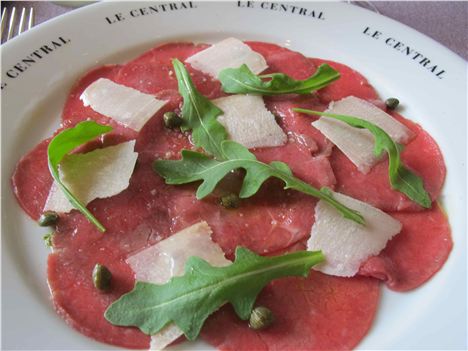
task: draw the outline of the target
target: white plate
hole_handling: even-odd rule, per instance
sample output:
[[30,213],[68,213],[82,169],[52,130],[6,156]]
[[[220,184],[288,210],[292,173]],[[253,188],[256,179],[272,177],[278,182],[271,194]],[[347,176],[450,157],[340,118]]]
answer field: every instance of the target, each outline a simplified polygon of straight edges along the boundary
[[[76,332],[65,324],[53,311],[46,282],[46,249],[40,237],[46,232],[26,217],[17,204],[11,191],[9,179],[19,158],[58,127],[60,112],[69,90],[74,81],[92,67],[108,63],[123,62],[160,43],[178,40],[211,42],[229,36],[277,43],[311,56],[331,59],[347,64],[366,75],[382,97],[397,96],[403,103],[405,116],[422,124],[438,142],[445,155],[448,171],[443,197],[453,230],[454,249],[443,269],[428,283],[413,292],[402,294],[383,289],[383,296],[372,328],[359,347],[365,349],[464,349],[466,345],[466,204],[465,200],[466,188],[466,109],[465,61],[436,42],[401,24],[363,9],[341,3],[296,3],[287,5],[288,12],[283,11],[280,4],[253,2],[251,9],[242,1],[225,3],[201,2],[191,3],[194,8],[174,10],[161,3],[102,3],[77,10],[39,26],[2,46],[2,82],[8,85],[2,89],[2,343],[3,349],[109,349],[108,345],[100,344]],[[14,66],[43,45],[53,46],[52,41],[60,42],[59,36],[69,42],[43,56],[21,73]],[[394,46],[398,40],[425,56],[438,66],[434,74],[415,60],[386,43],[387,37]],[[367,26],[368,33],[381,32],[376,39],[364,33]],[[158,7],[159,13],[149,13],[149,5]],[[199,342],[193,348],[207,348],[206,344]],[[440,79],[435,74],[444,69]],[[146,16],[138,8],[146,8]]]

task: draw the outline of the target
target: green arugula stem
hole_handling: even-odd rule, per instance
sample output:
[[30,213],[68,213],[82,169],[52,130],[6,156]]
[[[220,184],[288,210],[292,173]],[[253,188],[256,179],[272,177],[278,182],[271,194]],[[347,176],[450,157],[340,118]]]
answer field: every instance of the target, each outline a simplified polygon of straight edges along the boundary
[[328,85],[340,77],[340,73],[327,64],[320,65],[315,73],[305,80],[296,80],[282,73],[274,73],[258,76],[251,71],[245,64],[238,68],[228,68],[221,71],[219,75],[219,80],[221,81],[223,90],[228,93],[245,94],[272,95],[295,94],[309,94],[314,91],[318,90]]
[[[201,147],[215,158],[210,158],[203,154],[186,150],[182,150],[182,160],[156,160],[153,165],[154,170],[164,178],[167,184],[186,184],[200,180],[204,180],[197,190],[197,198],[201,199],[213,192],[216,186],[226,174],[235,169],[243,168],[247,171],[239,196],[243,199],[254,195],[268,178],[275,177],[284,181],[286,189],[293,189],[326,201],[340,212],[343,216],[360,224],[364,224],[364,218],[358,212],[348,208],[334,199],[331,194],[324,189],[319,190],[304,182],[294,177],[291,170],[287,164],[276,161],[266,164],[261,162],[246,148],[240,144],[233,141],[226,140],[228,135],[224,127],[216,120],[223,112],[197,91],[184,65],[179,60],[172,60],[178,81],[179,91],[183,98],[182,118],[184,119],[184,130],[191,130],[196,146]],[[330,67],[325,65],[320,68],[307,82],[294,80],[282,74],[275,74],[278,84],[288,84],[295,87],[309,88],[320,86],[326,81],[337,79],[340,75]],[[252,74],[247,66],[243,65],[239,70]],[[229,74],[228,70],[223,70],[224,74]],[[275,79],[272,77],[271,84]],[[255,79],[259,79],[256,75]]]
[[227,133],[224,127],[217,121],[217,117],[224,113],[208,99],[197,91],[184,64],[175,58],[172,62],[177,79],[179,92],[184,99],[184,103],[182,109],[182,116],[184,120],[182,130],[187,130],[192,129],[192,135],[195,146],[203,148],[207,152],[213,155],[217,158],[223,157],[220,147],[221,142],[227,138]]
[[401,146],[397,145],[393,140],[383,129],[372,123],[355,116],[341,115],[299,108],[293,108],[294,111],[310,115],[324,116],[342,121],[353,127],[360,128],[364,128],[370,131],[373,135],[375,139],[374,154],[379,157],[385,149],[389,157],[389,167],[388,171],[391,188],[404,194],[410,199],[425,208],[430,208],[432,203],[430,196],[424,188],[422,179],[404,166],[401,160],[400,153]]
[[136,326],[147,335],[153,335],[171,323],[175,323],[184,333],[189,340],[194,340],[198,336],[203,325],[207,318],[224,304],[229,303],[233,306],[236,313],[242,320],[248,319],[253,308],[256,298],[265,285],[272,280],[284,277],[293,276],[307,277],[312,266],[324,261],[324,256],[321,252],[299,251],[284,255],[269,257],[262,257],[243,247],[237,247],[233,264],[221,267],[213,267],[206,261],[198,257],[190,256],[185,265],[185,271],[182,276],[174,277],[167,283],[162,285],[142,282],[137,282],[133,290],[121,297],[108,307],[105,313],[105,317],[110,323],[120,326]]
[[79,123],[74,127],[66,129],[55,136],[50,142],[47,149],[48,165],[51,175],[59,187],[73,206],[77,209],[93,224],[102,232],[105,232],[105,228],[86,207],[65,185],[61,180],[59,174],[58,167],[63,158],[70,152],[82,145],[94,139],[99,136],[112,130],[112,127],[99,124],[93,121],[84,121]]
[[204,180],[198,187],[196,195],[198,199],[202,199],[213,192],[217,184],[232,170],[242,168],[246,170],[239,196],[241,198],[247,198],[256,194],[262,184],[270,177],[275,177],[285,182],[285,189],[292,189],[325,201],[335,208],[346,218],[364,225],[364,219],[360,213],[345,206],[334,199],[330,191],[326,188],[318,189],[295,177],[286,163],[275,161],[268,164],[260,162],[247,148],[233,141],[225,141],[220,145],[227,158],[223,160],[215,160],[200,153],[187,150],[182,150],[182,160],[156,160],[153,165],[154,170],[164,178],[167,184],[186,184],[201,180]]

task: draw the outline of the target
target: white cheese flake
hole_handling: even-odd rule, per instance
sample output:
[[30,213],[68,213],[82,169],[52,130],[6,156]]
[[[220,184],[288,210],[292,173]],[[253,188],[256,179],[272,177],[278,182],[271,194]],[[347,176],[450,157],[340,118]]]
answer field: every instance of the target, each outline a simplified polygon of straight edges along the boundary
[[384,249],[387,243],[392,237],[400,232],[402,227],[401,223],[386,213],[366,203],[339,193],[332,193],[336,200],[350,208],[359,211],[364,217],[366,224],[361,225],[344,218],[337,210],[322,200],[317,203],[315,210],[315,222],[312,227],[311,236],[307,243],[307,247],[309,251],[322,250],[327,260],[313,268],[326,274],[347,277],[354,276],[358,271],[360,266],[370,257],[377,254]]
[[149,350],[162,350],[183,335],[183,331],[175,324],[169,324],[156,334],[151,337]]
[[[211,229],[207,223],[203,221],[189,227],[150,247],[128,258],[126,261],[135,273],[136,280],[158,284],[163,284],[168,282],[172,277],[183,275],[185,264],[188,258],[192,256],[197,256],[205,260],[214,266],[226,266],[232,262],[226,259],[222,250],[219,246],[211,240]],[[156,334],[151,337],[150,350],[161,350],[180,337],[184,333],[174,324],[170,324]]]
[[[72,154],[65,156],[59,166],[59,175],[61,180],[82,203],[87,204],[97,198],[106,198],[117,194],[124,190],[128,187],[130,178],[132,174],[138,155],[134,150],[135,140],[134,140],[112,146],[94,150],[87,153]],[[48,198],[44,207],[44,211],[69,212],[74,208],[59,187],[55,181],[49,192]]]
[[253,50],[241,41],[235,38],[228,38],[213,45],[208,48],[197,53],[185,60],[188,63],[194,68],[208,74],[214,78],[218,78],[220,71],[227,68],[237,68],[244,64],[246,64],[253,73],[258,74],[265,70],[268,66],[263,56]]
[[284,145],[287,140],[287,136],[276,122],[274,115],[266,108],[262,97],[254,95],[233,95],[221,98],[211,101],[225,113],[218,117],[218,121],[225,127],[231,139],[243,145],[248,148],[263,147],[270,147]]
[[[344,122],[323,116],[319,119],[311,124],[319,130],[347,156],[356,166],[361,173],[368,173],[373,166],[381,160],[377,157],[373,153],[374,145],[374,137],[368,130],[355,128],[350,126]],[[409,129],[391,116],[368,101],[351,96],[338,101],[330,103],[329,108],[324,112],[353,116],[363,119],[377,125],[381,128],[395,141],[399,143],[407,143],[414,134]]]
[[100,78],[91,84],[85,89],[80,98],[83,102],[84,106],[90,106],[94,111],[111,118],[134,130],[139,131],[153,115],[165,105],[168,101],[158,100],[152,95],[141,92],[135,89],[118,84],[106,78]]

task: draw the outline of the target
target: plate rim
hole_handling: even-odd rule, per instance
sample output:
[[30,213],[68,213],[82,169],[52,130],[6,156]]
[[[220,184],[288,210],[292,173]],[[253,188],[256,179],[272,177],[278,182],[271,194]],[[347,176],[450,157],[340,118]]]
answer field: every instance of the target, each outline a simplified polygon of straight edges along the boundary
[[[35,27],[29,32],[24,33],[21,37],[17,37],[6,43],[3,49],[8,53],[14,50],[16,46],[21,46],[24,39],[32,35],[36,35],[39,36],[44,29],[58,25],[61,21],[65,21],[68,17],[75,16],[81,16],[88,11],[98,10],[112,7],[118,5],[118,3],[106,2],[93,4],[74,10],[43,23]],[[362,10],[365,15],[373,14],[372,16],[376,15],[392,22],[392,25],[403,26],[405,30],[409,30],[415,34],[421,36],[433,46],[436,45],[439,49],[442,48],[446,52],[442,54],[448,57],[457,65],[462,64],[466,67],[466,62],[458,55],[435,40],[424,34],[408,26],[388,17],[373,12],[369,10],[357,6],[344,3],[335,3],[345,6],[351,7],[359,12]],[[4,190],[4,183],[2,180],[2,194]],[[4,229],[4,222],[2,219],[2,233]],[[2,113],[2,125],[4,121],[4,117]],[[2,169],[6,169],[3,166],[3,156],[2,159]],[[2,261],[3,259],[3,244],[2,246]],[[3,205],[4,198],[2,195],[2,207]],[[7,174],[7,178],[9,179],[11,175]],[[465,210],[466,208],[466,195],[465,197]],[[2,171],[2,178],[4,175],[4,171]],[[2,300],[3,298],[3,288],[2,290]],[[3,137],[2,139],[2,147],[3,145]],[[2,56],[5,54],[2,51]],[[3,281],[3,274],[2,276],[2,283]],[[13,49],[7,49],[11,47]]]

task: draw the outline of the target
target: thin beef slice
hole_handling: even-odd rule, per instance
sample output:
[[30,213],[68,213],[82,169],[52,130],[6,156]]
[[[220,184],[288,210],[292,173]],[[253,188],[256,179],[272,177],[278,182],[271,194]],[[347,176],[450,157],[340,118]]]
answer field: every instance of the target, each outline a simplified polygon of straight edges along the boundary
[[299,278],[295,277],[276,280],[269,284],[261,293],[255,305],[268,307],[275,315],[275,321],[270,327],[263,330],[255,331],[248,327],[248,321],[243,321],[238,318],[230,306],[224,307],[208,320],[202,331],[202,338],[219,349],[225,351],[277,351],[344,350],[349,350],[356,346],[367,333],[373,321],[380,296],[379,282],[375,279],[362,277],[358,278],[345,278],[328,276],[312,270],[308,278]]

